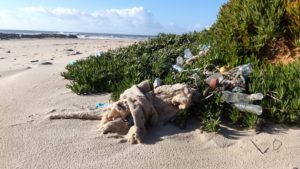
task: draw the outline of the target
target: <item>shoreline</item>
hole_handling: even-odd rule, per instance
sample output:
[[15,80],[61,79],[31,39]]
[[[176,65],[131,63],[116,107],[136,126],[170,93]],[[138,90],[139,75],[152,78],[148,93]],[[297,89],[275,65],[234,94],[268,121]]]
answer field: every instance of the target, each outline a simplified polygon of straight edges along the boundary
[[123,34],[119,34],[99,33],[94,33],[74,32],[69,32],[65,33],[65,32],[45,31],[38,31],[18,30],[0,30],[0,40],[19,39],[23,39],[30,38],[35,39],[56,38],[78,39],[119,39],[128,40],[132,39],[139,40],[144,40],[149,39],[154,37],[156,36],[150,35],[143,35]]
[[25,34],[9,33],[0,33],[0,40],[4,40],[17,39],[22,39],[26,38],[25,39],[29,38],[36,39],[55,38],[69,38],[74,39],[78,38],[77,35],[73,35],[57,34],[44,34],[46,33],[38,34]]

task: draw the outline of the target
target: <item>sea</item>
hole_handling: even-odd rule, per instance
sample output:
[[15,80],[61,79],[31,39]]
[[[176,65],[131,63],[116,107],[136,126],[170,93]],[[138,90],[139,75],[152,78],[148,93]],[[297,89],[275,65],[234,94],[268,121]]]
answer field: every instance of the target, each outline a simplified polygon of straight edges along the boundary
[[30,35],[49,34],[56,34],[71,35],[75,35],[80,39],[135,39],[139,40],[148,39],[155,37],[156,36],[148,35],[141,35],[123,34],[119,34],[101,33],[95,33],[77,32],[71,32],[53,31],[46,31],[28,30],[7,30],[3,29],[2,31],[0,28],[0,33],[19,34]]

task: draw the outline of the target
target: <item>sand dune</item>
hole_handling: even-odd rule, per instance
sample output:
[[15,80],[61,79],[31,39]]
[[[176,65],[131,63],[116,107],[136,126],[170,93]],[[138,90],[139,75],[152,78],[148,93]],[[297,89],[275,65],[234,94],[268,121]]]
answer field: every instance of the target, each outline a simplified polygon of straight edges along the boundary
[[[207,133],[200,130],[200,123],[193,119],[185,130],[178,129],[171,124],[150,129],[144,144],[134,145],[122,143],[117,139],[101,135],[97,131],[98,121],[82,120],[55,120],[51,121],[47,119],[48,114],[70,111],[88,110],[98,102],[109,103],[110,94],[103,94],[87,96],[79,96],[73,93],[64,86],[69,82],[60,77],[60,73],[69,62],[85,57],[99,50],[104,51],[111,48],[129,45],[135,41],[105,40],[56,39],[30,40],[18,40],[0,41],[0,97],[0,168],[6,169],[17,168],[88,168],[216,168],[291,168],[300,167],[300,130],[277,126],[267,127],[260,134],[253,131],[240,131],[223,126],[219,134]],[[44,62],[51,62],[51,65],[40,65]],[[71,55],[78,51],[83,54]]]

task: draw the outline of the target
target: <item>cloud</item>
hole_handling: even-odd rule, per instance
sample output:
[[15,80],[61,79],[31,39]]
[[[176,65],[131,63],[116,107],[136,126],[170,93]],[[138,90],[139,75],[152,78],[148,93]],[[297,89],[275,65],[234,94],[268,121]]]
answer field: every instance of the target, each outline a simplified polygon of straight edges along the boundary
[[[31,27],[30,29],[55,30],[72,31],[79,32],[91,32],[114,33],[139,34],[155,34],[162,31],[164,29],[160,23],[153,21],[152,13],[148,11],[143,7],[136,7],[121,9],[111,9],[94,11],[89,13],[77,9],[69,8],[64,8],[60,7],[56,8],[47,8],[40,6],[33,6],[31,7],[25,7],[18,10],[18,15],[24,17],[15,17],[12,12],[8,12],[4,14],[11,16],[10,26],[16,27],[18,29],[25,29],[22,26],[26,28]],[[8,24],[8,22],[0,18],[0,25]],[[17,25],[11,25],[11,21],[19,24]]]
[[53,15],[60,16],[80,16],[85,14],[85,13],[76,9],[62,8],[57,8],[53,9],[50,11]]
[[33,13],[38,13],[38,12],[42,13],[46,13],[47,12],[46,9],[40,6],[41,7],[26,7],[22,9],[26,12]]
[[189,26],[185,27],[171,23],[161,23],[154,21],[152,13],[143,7],[136,7],[121,9],[112,9],[100,10],[89,12],[83,11],[78,9],[58,7],[56,8],[48,8],[41,6],[30,6],[14,10],[0,11],[0,29],[18,29],[41,30],[69,31],[78,32],[90,32],[109,33],[132,34],[156,34],[161,32],[170,33],[180,33],[192,30],[199,29],[201,25]]
[[57,8],[45,8],[41,6],[37,7],[27,7],[20,9],[28,13],[38,13],[51,15],[59,17],[62,16],[78,16],[85,15],[85,13],[81,11],[76,9],[66,8],[59,7]]

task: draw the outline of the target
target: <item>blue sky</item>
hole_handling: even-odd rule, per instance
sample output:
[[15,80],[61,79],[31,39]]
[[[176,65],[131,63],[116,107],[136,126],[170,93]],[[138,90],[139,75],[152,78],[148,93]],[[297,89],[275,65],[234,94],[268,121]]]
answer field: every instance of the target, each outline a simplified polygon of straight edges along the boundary
[[139,34],[154,35],[160,32],[169,33],[181,33],[204,29],[214,23],[217,17],[220,6],[229,0],[139,0],[46,0],[4,0],[0,2],[0,29],[46,30],[61,31],[86,32],[111,33],[132,34]]

